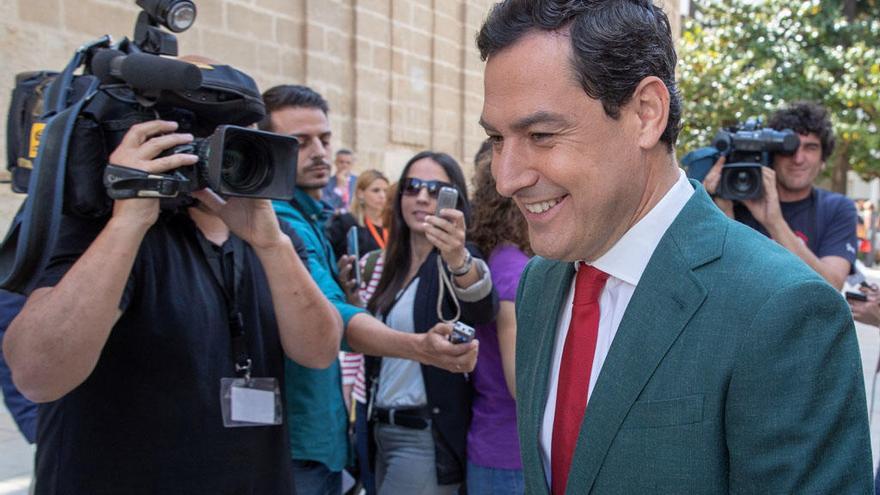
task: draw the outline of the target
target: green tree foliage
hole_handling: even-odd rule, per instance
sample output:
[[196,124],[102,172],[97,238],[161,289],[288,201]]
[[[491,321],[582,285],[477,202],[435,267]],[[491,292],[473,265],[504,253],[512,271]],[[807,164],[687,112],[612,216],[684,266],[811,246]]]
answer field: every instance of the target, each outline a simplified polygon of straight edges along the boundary
[[837,149],[828,164],[833,166],[834,189],[845,187],[845,173],[850,167],[865,178],[880,177],[880,56],[880,0],[768,0],[747,2],[742,0],[711,0],[700,4],[695,16],[686,22],[679,48],[681,89],[684,102],[683,128],[679,142],[679,156],[690,150],[709,144],[718,128],[740,122],[751,116],[768,117],[775,109],[797,100],[813,100],[824,104],[831,112],[837,138]]

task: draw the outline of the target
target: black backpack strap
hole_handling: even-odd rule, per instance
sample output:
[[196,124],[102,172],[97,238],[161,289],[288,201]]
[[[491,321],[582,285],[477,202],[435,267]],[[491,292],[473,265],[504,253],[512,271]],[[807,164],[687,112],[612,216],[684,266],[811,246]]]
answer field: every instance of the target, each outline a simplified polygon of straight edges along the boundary
[[100,81],[93,78],[83,97],[72,105],[49,119],[42,136],[28,187],[29,194],[0,247],[0,288],[14,292],[26,293],[32,290],[40,271],[44,269],[57,241],[62,211],[67,154],[70,138],[77,118],[83,107],[96,93]]
[[44,116],[51,116],[60,113],[66,109],[70,104],[69,100],[72,95],[73,81],[75,72],[85,61],[88,54],[93,48],[110,46],[111,39],[108,34],[83,45],[77,49],[65,68],[59,73],[57,77],[47,89],[44,101]]

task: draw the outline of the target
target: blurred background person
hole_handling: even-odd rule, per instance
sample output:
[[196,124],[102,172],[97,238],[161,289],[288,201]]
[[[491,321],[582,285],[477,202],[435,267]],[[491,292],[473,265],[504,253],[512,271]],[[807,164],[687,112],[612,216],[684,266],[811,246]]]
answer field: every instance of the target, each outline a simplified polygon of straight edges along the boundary
[[388,180],[380,171],[371,169],[364,172],[358,177],[355,185],[354,200],[350,206],[350,212],[339,212],[332,217],[327,227],[327,233],[335,255],[339,259],[347,253],[347,233],[351,227],[357,227],[359,251],[362,255],[378,249],[384,249],[387,241],[388,233],[383,221],[383,214],[387,200]]
[[[491,322],[494,318],[497,300],[487,265],[480,259],[478,250],[465,244],[466,221],[470,210],[464,177],[458,163],[447,154],[425,151],[414,156],[405,166],[398,185],[384,267],[377,287],[368,304],[368,309],[397,331],[422,333],[442,319],[453,319],[460,311],[460,321],[472,325]],[[420,495],[456,493],[465,476],[467,430],[469,425],[472,391],[466,375],[452,373],[405,359],[368,357],[367,372],[375,445],[376,491],[381,495],[407,494]],[[447,208],[436,214],[438,192],[442,186],[454,187],[459,192],[456,209]],[[444,279],[452,282],[444,286]]]
[[[381,275],[381,266],[376,267],[379,252],[385,248],[388,236],[385,218],[386,205],[389,205],[388,197],[389,181],[379,170],[371,169],[360,174],[356,182],[355,198],[351,205],[351,213],[341,212],[333,216],[327,227],[327,234],[334,252],[341,265],[346,265],[353,261],[347,257],[347,233],[351,227],[356,227],[358,234],[358,250],[362,259],[366,259],[369,253],[376,252],[369,270]],[[372,495],[376,492],[368,457],[368,444],[364,371],[364,359],[362,354],[342,351],[340,355],[342,374],[343,397],[353,420],[356,472],[360,484],[355,489],[364,488],[366,495]],[[365,285],[358,288],[358,298],[350,302],[364,306],[369,294],[361,291]],[[370,293],[374,290],[377,282],[373,282]],[[360,269],[364,273],[365,267]]]
[[346,211],[349,209],[355,190],[355,186],[358,176],[352,173],[355,162],[355,154],[349,149],[342,148],[336,152],[334,162],[335,174],[330,177],[329,181],[324,187],[321,194],[321,199],[333,207],[335,212]]
[[467,237],[484,253],[489,253],[488,263],[493,283],[499,297],[499,310],[495,322],[476,326],[476,336],[480,342],[481,350],[472,378],[474,393],[471,424],[467,441],[467,490],[470,495],[503,495],[522,494],[524,490],[523,477],[516,423],[515,384],[515,363],[516,326],[514,301],[521,274],[533,253],[530,248],[526,221],[513,200],[499,195],[491,171],[492,148],[487,140],[476,155],[472,220]]

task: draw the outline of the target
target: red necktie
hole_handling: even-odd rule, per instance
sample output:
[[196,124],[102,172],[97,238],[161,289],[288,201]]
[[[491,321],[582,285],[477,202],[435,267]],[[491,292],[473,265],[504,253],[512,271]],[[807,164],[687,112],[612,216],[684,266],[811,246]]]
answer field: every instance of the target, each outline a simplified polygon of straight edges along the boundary
[[559,373],[554,421],[552,435],[551,458],[551,489],[553,495],[562,495],[565,491],[575,447],[587,402],[590,379],[597,340],[600,312],[599,297],[609,275],[589,265],[581,264],[577,271],[571,320],[565,341]]

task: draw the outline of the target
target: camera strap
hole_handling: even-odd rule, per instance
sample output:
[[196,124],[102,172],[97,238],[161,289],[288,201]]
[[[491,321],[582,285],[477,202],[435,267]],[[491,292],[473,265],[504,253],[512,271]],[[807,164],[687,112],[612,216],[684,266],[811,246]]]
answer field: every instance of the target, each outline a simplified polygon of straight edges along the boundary
[[[438,319],[444,323],[455,323],[460,319],[461,311],[459,300],[454,290],[453,283],[446,271],[441,257],[438,252],[436,258],[439,283],[438,295],[436,308]],[[442,304],[446,290],[448,290],[455,308],[455,315],[450,319],[445,319],[443,313]]]
[[183,191],[188,190],[189,179],[178,172],[171,174],[155,174],[133,168],[112,164],[108,164],[104,172],[103,181],[108,194],[112,199],[149,198],[175,198]]
[[242,276],[243,257],[244,253],[240,246],[236,246],[237,240],[231,237],[221,246],[214,245],[202,235],[198,236],[199,244],[214,277],[220,287],[227,311],[228,328],[230,333],[230,343],[236,375],[249,381],[252,367],[252,359],[247,348],[243,318],[238,297]]
[[818,203],[818,195],[815,187],[813,187],[811,191],[810,200],[810,204],[808,216],[808,226],[813,229],[808,236],[808,247],[812,253],[817,253],[818,247],[817,243],[818,231],[817,215]]

